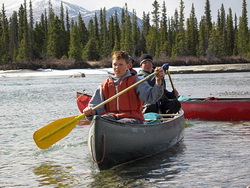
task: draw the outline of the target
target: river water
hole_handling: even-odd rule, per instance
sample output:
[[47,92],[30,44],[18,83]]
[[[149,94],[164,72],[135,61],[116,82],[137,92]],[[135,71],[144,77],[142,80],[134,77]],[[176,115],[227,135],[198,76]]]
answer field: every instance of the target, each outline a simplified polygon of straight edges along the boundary
[[[57,119],[79,114],[76,103],[75,93],[84,89],[91,94],[102,80],[106,78],[106,74],[87,74],[85,78],[70,78],[66,75],[54,76],[28,76],[23,73],[18,73],[19,76],[0,76],[0,97],[1,101],[0,116],[0,187],[103,187],[193,187],[240,187],[245,188],[250,185],[250,121],[244,121],[231,122],[186,120],[185,137],[181,143],[170,150],[154,156],[109,170],[100,172],[95,169],[90,157],[87,145],[88,126],[76,126],[69,135],[46,150],[39,149],[35,144],[32,137],[34,132],[38,129]],[[215,73],[213,74],[173,74],[172,79],[175,86],[181,95],[192,97],[250,97],[250,73]],[[169,81],[166,75],[166,81],[171,89]]]

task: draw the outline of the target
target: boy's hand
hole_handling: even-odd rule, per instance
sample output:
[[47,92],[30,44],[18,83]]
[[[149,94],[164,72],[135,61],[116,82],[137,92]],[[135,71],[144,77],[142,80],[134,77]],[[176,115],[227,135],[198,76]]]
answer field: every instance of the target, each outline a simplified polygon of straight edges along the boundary
[[95,115],[95,111],[91,110],[93,109],[89,107],[86,107],[83,111],[83,112],[86,116],[90,116]]

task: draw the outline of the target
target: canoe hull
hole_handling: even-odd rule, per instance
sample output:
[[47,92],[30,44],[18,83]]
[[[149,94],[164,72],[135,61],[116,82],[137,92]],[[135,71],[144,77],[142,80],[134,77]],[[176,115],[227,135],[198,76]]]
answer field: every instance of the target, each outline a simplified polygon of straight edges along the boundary
[[105,170],[121,164],[135,160],[144,157],[152,155],[159,152],[164,151],[173,146],[183,139],[184,135],[184,123],[185,121],[183,113],[180,116],[173,118],[169,121],[165,123],[164,122],[156,124],[142,125],[137,125],[135,124],[131,125],[123,124],[101,118],[100,116],[95,116],[90,127],[88,144],[92,158],[95,163],[100,170]]
[[207,100],[197,99],[193,101],[182,101],[181,104],[183,110],[184,110],[185,114],[185,118],[189,119],[193,119],[214,120],[222,121],[241,120],[250,120],[250,99],[238,98],[231,99],[227,98],[223,99],[222,97],[221,99],[213,100]]
[[88,105],[89,101],[90,101],[92,96],[91,96],[87,94],[82,94],[84,93],[77,92],[76,96],[77,100],[77,104],[78,108],[80,111],[81,113]]

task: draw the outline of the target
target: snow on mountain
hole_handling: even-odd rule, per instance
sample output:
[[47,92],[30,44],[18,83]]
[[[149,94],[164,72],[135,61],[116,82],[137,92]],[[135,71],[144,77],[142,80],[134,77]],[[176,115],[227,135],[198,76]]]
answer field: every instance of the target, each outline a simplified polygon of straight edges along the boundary
[[[61,3],[63,4],[64,12],[68,11],[70,19],[72,18],[77,21],[77,19],[80,12],[83,18],[86,25],[87,25],[90,19],[93,19],[95,14],[96,14],[99,19],[99,16],[100,10],[98,10],[90,11],[82,7],[75,4],[72,4],[65,1],[57,0],[50,0],[53,9],[56,15],[60,16]],[[41,15],[45,13],[45,9],[48,15],[49,0],[32,0],[32,4],[33,14],[34,20],[39,22],[40,20]],[[18,0],[14,3],[9,5],[5,5],[6,14],[9,18],[13,13],[13,11],[19,12],[18,11],[20,7],[22,3],[23,5],[23,0]],[[106,11],[106,16],[108,20],[110,16],[115,14],[115,10],[116,12],[117,10],[118,18],[120,14],[121,16],[122,8],[118,7],[114,7],[107,10]],[[142,20],[138,18],[138,25],[141,26],[142,24]],[[29,1],[26,1],[26,5],[29,13]],[[129,14],[132,15],[131,11]]]

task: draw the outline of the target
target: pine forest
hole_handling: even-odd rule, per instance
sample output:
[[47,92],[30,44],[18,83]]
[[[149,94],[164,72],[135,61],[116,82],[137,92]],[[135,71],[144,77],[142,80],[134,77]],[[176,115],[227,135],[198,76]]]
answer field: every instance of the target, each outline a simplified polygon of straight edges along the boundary
[[156,58],[171,59],[182,57],[211,58],[231,57],[250,58],[250,31],[248,27],[247,7],[246,0],[242,0],[242,12],[240,16],[232,14],[232,9],[225,10],[222,3],[218,10],[217,17],[213,22],[211,16],[210,1],[206,0],[204,7],[204,14],[198,23],[193,4],[189,16],[185,19],[184,14],[185,5],[183,0],[180,0],[179,6],[175,11],[173,17],[168,17],[165,0],[161,6],[156,0],[152,2],[152,12],[148,13],[143,12],[142,22],[142,26],[138,25],[137,15],[135,10],[129,15],[126,3],[122,9],[122,14],[119,18],[117,12],[109,18],[106,17],[106,8],[101,8],[99,16],[95,15],[86,26],[80,13],[76,21],[69,18],[68,10],[65,10],[61,2],[60,15],[56,15],[53,9],[53,6],[49,1],[48,6],[40,17],[40,21],[35,22],[33,17],[32,2],[27,3],[25,1],[20,6],[19,10],[14,11],[11,17],[7,18],[5,8],[3,3],[0,15],[0,65],[4,65],[19,62],[28,62],[54,60],[93,61],[100,61],[104,59],[109,59],[112,53],[117,50],[125,50],[132,56],[137,58],[144,53],[148,53],[152,55]]

